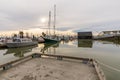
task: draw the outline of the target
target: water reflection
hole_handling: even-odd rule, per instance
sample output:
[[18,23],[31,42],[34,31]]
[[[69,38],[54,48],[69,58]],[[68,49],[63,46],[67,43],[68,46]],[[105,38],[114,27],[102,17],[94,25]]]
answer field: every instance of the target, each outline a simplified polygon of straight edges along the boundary
[[120,46],[120,36],[118,35],[119,36],[115,36],[106,38],[102,38],[99,40],[106,41],[113,42],[115,44],[119,44]]
[[92,48],[93,44],[93,40],[89,39],[79,39],[78,42],[78,47],[88,48]]
[[37,45],[35,46],[24,47],[16,48],[8,48],[8,50],[6,51],[7,52],[3,54],[5,55],[10,54],[14,54],[15,57],[24,57],[24,54],[32,51],[33,48],[37,47]]
[[115,46],[120,47],[120,39],[113,40],[109,39],[106,39],[102,40],[96,40],[102,43],[103,44],[108,44],[117,45]]
[[52,47],[54,51],[55,54],[55,48],[59,47],[59,42],[55,42],[53,43],[44,43],[44,46],[41,50],[42,53],[45,53],[45,51],[49,52],[50,51],[51,53],[50,47]]
[[[69,41],[65,42],[65,41],[60,42],[60,44],[58,43],[49,43],[38,44],[38,47],[34,48],[34,51],[39,52],[45,53],[52,54],[64,55],[69,56],[82,57],[93,58],[97,60],[102,63],[102,64],[101,64],[102,69],[103,69],[104,72],[106,77],[107,77],[107,80],[120,80],[120,75],[119,77],[120,73],[120,47],[117,46],[118,45],[120,46],[120,40],[112,40],[114,41],[110,40],[80,40],[76,41],[76,40],[74,41]],[[25,56],[24,54],[28,52],[33,51],[33,47],[27,47],[25,48],[19,48],[7,49],[9,50],[5,49],[0,50],[0,64],[4,63],[6,61],[13,60],[11,59],[16,58],[20,57]],[[17,56],[15,57],[13,57],[13,55],[10,54],[14,54],[14,56]],[[2,55],[4,54],[5,56]],[[6,55],[9,54],[11,55]],[[103,64],[104,64],[106,65],[102,65]],[[5,55],[4,53],[5,51]]]

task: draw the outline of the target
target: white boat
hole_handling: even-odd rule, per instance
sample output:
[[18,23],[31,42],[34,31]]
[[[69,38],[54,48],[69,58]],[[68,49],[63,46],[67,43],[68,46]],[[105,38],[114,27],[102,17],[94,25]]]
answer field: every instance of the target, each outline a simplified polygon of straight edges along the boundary
[[0,38],[0,48],[6,47],[6,38]]
[[38,43],[43,43],[45,41],[44,38],[40,37],[38,37]]
[[12,38],[14,39],[7,40],[6,44],[8,48],[12,48],[21,47],[29,46],[36,45],[39,43],[31,40],[32,39],[26,38]]

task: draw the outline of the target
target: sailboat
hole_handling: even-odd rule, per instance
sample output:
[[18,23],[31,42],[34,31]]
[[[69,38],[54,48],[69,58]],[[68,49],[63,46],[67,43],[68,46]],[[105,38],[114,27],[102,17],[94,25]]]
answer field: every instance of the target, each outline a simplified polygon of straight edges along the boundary
[[44,42],[46,43],[51,42],[49,43],[53,42],[51,43],[55,42],[59,42],[60,41],[59,37],[56,36],[55,33],[56,20],[56,5],[54,5],[54,26],[53,24],[54,29],[53,32],[54,30],[54,35],[52,36],[50,31],[51,21],[51,11],[49,11],[49,18],[48,25],[49,31],[48,32],[48,36],[44,37]]

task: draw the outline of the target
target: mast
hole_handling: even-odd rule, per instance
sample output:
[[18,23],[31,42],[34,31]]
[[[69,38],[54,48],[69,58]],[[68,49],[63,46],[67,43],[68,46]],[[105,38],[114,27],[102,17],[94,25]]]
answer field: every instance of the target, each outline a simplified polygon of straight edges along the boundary
[[54,35],[57,33],[55,33],[56,21],[56,5],[54,5],[54,22],[53,26],[54,30]]
[[51,11],[49,11],[49,19],[48,24],[49,32],[48,30],[49,34],[47,35],[51,36],[50,28],[51,24]]

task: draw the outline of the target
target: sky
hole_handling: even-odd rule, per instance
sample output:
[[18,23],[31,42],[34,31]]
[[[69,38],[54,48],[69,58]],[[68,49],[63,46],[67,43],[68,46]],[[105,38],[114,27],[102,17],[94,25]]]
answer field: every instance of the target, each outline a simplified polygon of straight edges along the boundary
[[[48,12],[51,11],[52,13],[52,22],[53,24],[53,16],[54,4],[56,4],[57,11],[56,12],[57,14],[56,19],[56,29],[66,31],[70,30],[73,31],[77,32],[80,31],[94,31],[111,30],[120,30],[120,0],[0,0],[0,31],[5,31],[22,30],[34,28],[38,28],[42,29],[47,28],[48,22]],[[50,25],[52,26],[54,25]]]

